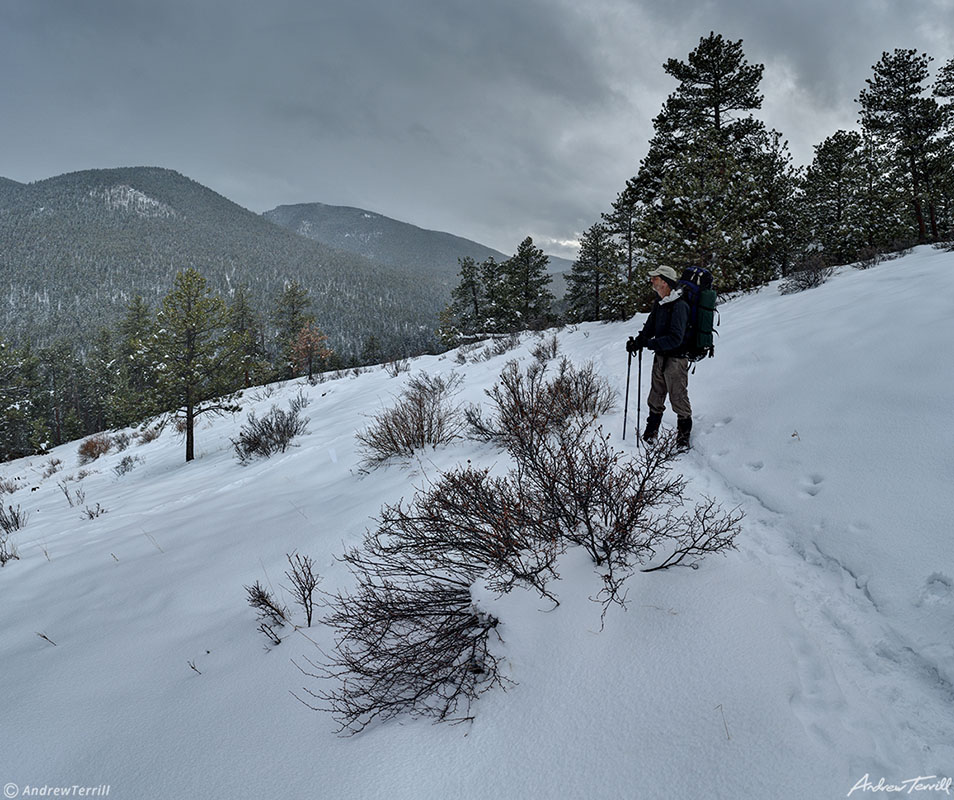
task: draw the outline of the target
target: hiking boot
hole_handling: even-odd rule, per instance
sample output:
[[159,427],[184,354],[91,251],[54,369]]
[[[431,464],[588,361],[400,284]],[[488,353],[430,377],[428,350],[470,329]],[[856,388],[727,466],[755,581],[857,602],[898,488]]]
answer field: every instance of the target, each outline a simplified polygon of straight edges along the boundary
[[677,419],[677,428],[676,449],[679,451],[686,451],[690,449],[690,435],[692,427],[692,421],[691,417],[686,417]]
[[642,436],[644,442],[651,443],[655,440],[659,430],[663,415],[652,412],[650,412],[647,419],[646,427]]

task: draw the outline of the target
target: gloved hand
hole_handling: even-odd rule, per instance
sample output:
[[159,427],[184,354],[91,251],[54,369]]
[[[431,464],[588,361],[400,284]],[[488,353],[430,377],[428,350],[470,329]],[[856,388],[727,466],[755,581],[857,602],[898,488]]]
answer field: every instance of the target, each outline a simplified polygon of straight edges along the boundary
[[635,355],[640,348],[637,343],[637,339],[633,337],[629,337],[626,343],[626,351],[631,355]]

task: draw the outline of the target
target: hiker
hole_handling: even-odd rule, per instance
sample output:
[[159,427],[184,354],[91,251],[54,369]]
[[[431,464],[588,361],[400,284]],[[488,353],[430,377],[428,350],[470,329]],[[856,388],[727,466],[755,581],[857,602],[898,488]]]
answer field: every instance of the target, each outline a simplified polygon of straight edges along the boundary
[[626,350],[632,355],[644,348],[654,351],[651,386],[647,402],[649,413],[645,430],[642,437],[645,442],[655,441],[662,420],[667,394],[672,408],[677,415],[677,448],[683,450],[689,449],[692,422],[688,388],[689,363],[686,346],[686,336],[690,312],[689,305],[683,296],[684,289],[679,284],[679,275],[670,267],[662,265],[649,273],[653,288],[658,296],[640,333],[627,341]]

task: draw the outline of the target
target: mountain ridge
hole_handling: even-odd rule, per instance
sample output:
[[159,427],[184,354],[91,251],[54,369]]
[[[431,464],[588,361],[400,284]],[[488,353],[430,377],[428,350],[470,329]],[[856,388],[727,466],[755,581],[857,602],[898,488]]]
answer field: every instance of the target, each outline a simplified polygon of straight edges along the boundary
[[[456,285],[459,272],[458,258],[470,257],[479,263],[491,257],[500,262],[512,257],[493,248],[451,233],[425,228],[358,207],[311,202],[278,206],[263,213],[264,217],[300,234],[339,249],[353,252],[387,265],[407,269],[422,268],[451,287]],[[561,298],[565,288],[563,274],[570,270],[572,261],[548,254],[550,261],[548,269],[554,281],[551,291]]]
[[399,268],[386,268],[363,257],[294,234],[174,170],[158,167],[128,167],[77,171],[28,184],[0,181],[0,281],[7,287],[0,315],[0,326],[7,340],[44,344],[59,338],[91,337],[99,327],[115,325],[132,295],[141,294],[154,305],[170,289],[176,271],[194,266],[208,278],[212,288],[227,295],[239,284],[245,284],[264,306],[291,280],[309,288],[318,320],[339,352],[356,353],[369,335],[390,340],[391,349],[422,352],[433,346],[432,331],[447,292]]

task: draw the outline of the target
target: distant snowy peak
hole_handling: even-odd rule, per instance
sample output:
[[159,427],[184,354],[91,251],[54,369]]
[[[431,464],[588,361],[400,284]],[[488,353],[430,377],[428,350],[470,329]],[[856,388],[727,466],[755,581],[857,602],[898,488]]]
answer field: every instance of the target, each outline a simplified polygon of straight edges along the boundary
[[178,218],[182,216],[170,206],[157,200],[126,184],[118,184],[110,186],[90,189],[89,196],[96,200],[102,200],[109,211],[118,211],[135,216],[147,218]]

